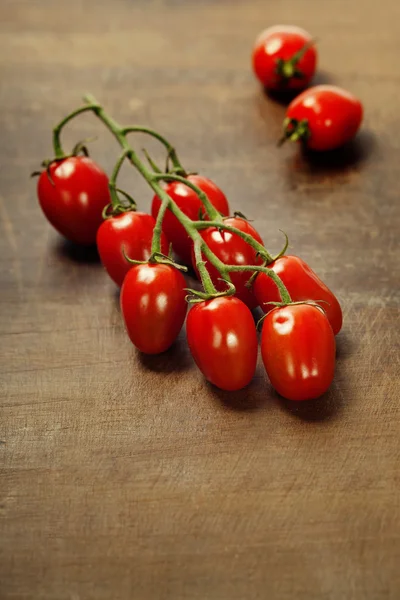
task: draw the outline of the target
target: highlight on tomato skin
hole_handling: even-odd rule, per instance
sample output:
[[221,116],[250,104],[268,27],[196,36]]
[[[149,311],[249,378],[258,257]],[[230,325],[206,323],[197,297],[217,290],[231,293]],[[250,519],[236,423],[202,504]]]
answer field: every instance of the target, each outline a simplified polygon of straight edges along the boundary
[[288,400],[297,401],[304,401],[318,398],[328,390],[334,377],[335,361],[335,338],[327,317],[321,308],[311,304],[291,304],[273,309],[264,319],[261,338],[261,350],[263,362],[268,376],[272,385],[279,394]]
[[[268,265],[280,278],[286,287],[291,297],[294,302],[311,300],[319,304],[326,314],[335,335],[341,330],[343,319],[342,310],[339,302],[335,295],[309,266],[306,262],[299,257],[292,255],[284,255]],[[252,289],[259,305],[265,314],[274,309],[270,302],[280,302],[281,299],[276,284],[265,273],[261,273],[256,276]]]
[[[181,182],[173,181],[168,183],[164,184],[164,189],[184,214],[192,220],[195,221],[199,219],[201,213],[203,220],[209,220],[202,203],[195,191]],[[191,265],[191,253],[193,245],[192,241],[183,226],[171,212],[167,210],[163,220],[163,229],[175,252],[186,265]],[[188,175],[186,179],[201,189],[207,196],[214,207],[224,216],[229,215],[230,210],[227,198],[220,188],[211,180],[201,175]],[[161,199],[156,195],[153,197],[151,211],[152,215],[156,220],[161,204]]]
[[[138,261],[147,261],[151,255],[152,240],[155,221],[151,215],[145,213],[133,211],[129,211],[106,218],[100,226],[97,233],[97,246],[102,264],[113,281],[120,287],[126,275],[133,265],[126,260],[125,256]],[[169,248],[168,240],[162,231],[161,238],[161,252],[168,256]]]
[[288,25],[278,25],[267,28],[260,33],[255,42],[252,53],[252,60],[253,70],[257,78],[267,90],[287,92],[306,88],[314,76],[317,64],[317,50],[312,36],[302,28]]
[[83,245],[90,245],[96,242],[97,231],[103,221],[102,212],[104,208],[110,201],[110,195],[108,185],[108,178],[104,171],[91,159],[85,156],[70,156],[64,159],[55,161],[49,165],[48,170],[44,170],[39,177],[37,189],[39,203],[47,219],[59,233],[72,242]]
[[188,314],[186,324],[187,341],[192,355],[198,367],[208,381],[224,391],[237,391],[248,385],[254,376],[257,361],[258,345],[257,335],[254,320],[250,310],[242,301],[233,296],[224,296],[194,304]]
[[132,267],[128,272],[122,285],[120,297],[121,310],[128,335],[137,349],[146,354],[158,354],[167,350],[173,343],[177,337],[183,325],[187,311],[186,292],[186,282],[181,272],[176,268],[166,264],[147,263]]

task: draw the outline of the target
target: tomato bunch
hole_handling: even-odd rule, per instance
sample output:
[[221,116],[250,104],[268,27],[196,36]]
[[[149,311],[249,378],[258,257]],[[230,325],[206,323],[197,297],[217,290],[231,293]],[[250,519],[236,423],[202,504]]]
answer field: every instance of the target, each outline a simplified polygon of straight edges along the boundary
[[[145,165],[127,141],[126,134],[136,128],[121,128],[95,100],[87,99],[87,105],[71,114],[55,128],[53,136],[55,159],[45,162],[38,183],[39,204],[51,224],[72,242],[87,245],[96,243],[105,271],[120,288],[120,306],[127,334],[138,351],[148,354],[166,353],[178,337],[186,320],[187,343],[195,363],[208,381],[222,390],[235,391],[247,386],[254,377],[258,354],[258,335],[253,310],[260,307],[265,314],[262,319],[261,356],[269,380],[277,392],[289,400],[299,401],[317,398],[328,389],[334,376],[335,358],[335,336],[342,328],[342,310],[335,295],[300,257],[285,254],[286,247],[275,259],[269,254],[256,228],[238,212],[232,216],[227,198],[216,184],[201,174],[188,174],[181,165],[174,148],[157,133],[145,128],[137,128],[157,138],[167,148],[167,169],[163,174],[146,152],[150,168]],[[362,117],[361,103],[347,93],[328,86],[320,86],[305,91],[289,105],[285,133],[287,139],[305,139],[310,148],[322,150],[336,147],[355,134]],[[271,28],[260,36],[253,53],[254,70],[263,84],[270,89],[298,90],[306,86],[314,74],[317,56],[313,40],[305,31],[293,28]],[[59,139],[61,129],[74,115],[91,109],[111,131],[124,150],[109,178],[93,160],[76,152],[64,154]],[[129,160],[149,184],[154,193],[150,214],[136,210],[136,202],[115,184],[123,160]],[[188,289],[183,272],[191,265],[203,288]],[[172,250],[183,264],[176,263]]]

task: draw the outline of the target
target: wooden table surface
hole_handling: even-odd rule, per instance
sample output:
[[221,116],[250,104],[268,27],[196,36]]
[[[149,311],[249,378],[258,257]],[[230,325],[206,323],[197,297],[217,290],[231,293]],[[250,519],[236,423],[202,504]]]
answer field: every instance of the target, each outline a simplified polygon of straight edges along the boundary
[[[1,316],[0,479],[0,598],[39,600],[254,600],[371,600],[400,598],[399,463],[399,164],[399,0],[322,0],[240,1],[95,0],[60,2],[2,0],[0,27],[1,103],[0,124],[1,212],[0,261]],[[250,216],[273,252],[282,243],[279,227],[290,234],[291,251],[304,257],[338,295],[343,305],[345,322],[338,339],[337,372],[331,390],[319,401],[298,405],[282,402],[271,389],[259,360],[255,381],[241,393],[222,393],[205,383],[188,353],[183,332],[172,350],[159,357],[138,356],[124,332],[115,288],[92,252],[82,252],[62,241],[41,215],[29,173],[51,154],[51,127],[78,104],[85,91],[91,91],[119,121],[153,126],[173,141],[189,168],[210,176],[224,189],[232,206]],[[305,158],[293,144],[278,150],[275,145],[285,107],[264,95],[251,73],[249,55],[254,37],[263,28],[280,21],[302,25],[319,38],[320,70],[317,81],[341,84],[362,98],[365,105],[364,128],[353,145],[328,157]],[[98,134],[92,155],[110,172],[119,148],[91,115],[75,121],[64,135],[65,144]],[[146,210],[152,195],[128,165],[122,175],[122,185],[130,190]],[[146,143],[157,156],[158,146]],[[144,138],[134,140],[141,149]]]

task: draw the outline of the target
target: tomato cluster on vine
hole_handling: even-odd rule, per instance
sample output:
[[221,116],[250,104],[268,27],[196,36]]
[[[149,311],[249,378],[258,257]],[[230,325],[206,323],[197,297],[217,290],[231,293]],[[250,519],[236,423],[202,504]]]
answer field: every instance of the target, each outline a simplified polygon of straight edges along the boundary
[[[105,270],[120,289],[121,311],[128,336],[139,352],[150,354],[166,352],[176,340],[186,320],[187,343],[195,363],[208,381],[222,390],[235,391],[247,386],[254,376],[258,357],[258,338],[253,309],[262,308],[261,355],[269,380],[277,392],[289,400],[299,401],[317,398],[327,391],[334,377],[335,359],[335,336],[342,328],[342,310],[335,295],[301,257],[286,254],[288,242],[276,257],[270,254],[256,228],[240,213],[232,213],[226,196],[216,184],[201,174],[189,174],[182,165],[174,148],[159,133],[144,127],[120,127],[93,97],[87,96],[83,105],[60,122],[53,131],[54,159],[43,163],[38,183],[39,203],[48,220],[63,236],[78,244],[96,244]],[[318,86],[304,91],[289,105],[284,125],[284,139],[304,142],[311,150],[335,149],[356,134],[362,118],[362,105],[350,94],[332,86]],[[302,91],[313,78],[317,62],[317,52],[312,37],[298,28],[274,28],[265,31],[258,37],[253,53],[254,72],[266,88],[276,91]],[[70,156],[64,153],[60,140],[61,129],[74,117],[88,111],[93,112],[114,135],[123,150],[109,179],[102,169],[88,157],[84,145],[78,144]],[[129,161],[147,182],[154,193],[150,214],[136,210],[136,203],[127,192],[117,187],[117,177],[124,161]],[[143,160],[129,143],[127,135],[135,132],[145,133],[157,139],[166,148],[168,168],[162,172],[145,151]],[[201,283],[201,289],[188,289],[184,273],[191,266]]]

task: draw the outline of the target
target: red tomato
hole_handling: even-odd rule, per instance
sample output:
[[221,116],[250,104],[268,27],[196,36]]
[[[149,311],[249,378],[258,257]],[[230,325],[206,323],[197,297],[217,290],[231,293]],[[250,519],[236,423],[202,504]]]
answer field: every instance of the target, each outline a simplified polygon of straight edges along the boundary
[[[303,29],[293,26],[275,26],[267,29],[260,34],[256,40],[252,53],[253,68],[256,75],[265,88],[272,90],[298,90],[306,87],[314,75],[317,61],[317,52],[312,42],[312,37]],[[300,52],[304,49],[304,53]]]
[[145,264],[133,266],[128,272],[122,285],[120,300],[123,317],[128,334],[133,344],[142,352],[148,354],[157,354],[165,351],[172,345],[179,333],[184,322],[187,308],[185,287],[186,283],[182,273],[174,267],[164,264]]
[[[132,266],[125,258],[123,250],[129,258],[141,261],[147,261],[151,254],[151,246],[155,221],[151,215],[139,212],[129,211],[110,217],[103,221],[97,232],[97,245],[101,260],[108,273],[118,286],[121,286],[125,276]],[[168,255],[168,242],[164,233],[161,234],[161,253]]]
[[[195,192],[181,182],[170,182],[165,185],[165,189],[168,194],[175,202],[180,209],[192,220],[198,220],[201,211],[203,215],[203,218],[207,219],[202,203]],[[163,229],[174,250],[180,257],[185,264],[190,264],[191,258],[192,241],[188,236],[184,228],[172,213],[168,210],[165,215],[163,221]],[[228,202],[224,194],[211,180],[199,175],[189,175],[187,179],[202,190],[208,197],[213,206],[224,216],[229,215],[229,207]],[[156,219],[162,201],[155,195],[152,202],[152,215]]]
[[320,85],[306,90],[292,101],[287,110],[286,117],[295,121],[285,121],[285,131],[292,134],[288,137],[294,141],[302,140],[309,149],[320,151],[331,150],[341,146],[354,137],[360,126],[363,115],[362,103],[354,96],[348,92],[338,87],[326,85]]
[[258,344],[256,330],[252,314],[245,304],[235,297],[220,297],[203,302],[194,304],[188,314],[186,328],[188,344],[193,357],[197,365],[207,380],[223,390],[232,391],[238,390],[248,385],[254,374],[256,366]]
[[279,394],[289,400],[299,401],[317,398],[327,391],[333,379],[335,362],[335,340],[333,332],[325,313],[318,307],[308,304],[294,304],[274,309],[265,317],[262,331],[261,342],[261,349],[263,362],[272,385]]
[[[256,258],[256,252],[248,243],[238,236],[227,231],[219,230],[214,227],[210,227],[200,232],[204,240],[214,254],[225,264],[238,265],[257,265],[262,263],[262,258]],[[256,299],[252,291],[245,286],[252,274],[249,270],[242,272],[234,272],[230,274],[231,279],[236,288],[236,296],[241,300],[250,308],[254,308],[258,305]],[[263,244],[261,237],[248,221],[244,219],[236,217],[224,219],[224,223],[251,235],[261,244]],[[221,280],[221,276],[217,269],[207,261],[207,269],[216,288],[220,291],[226,290],[226,286]],[[192,264],[198,275],[194,253],[192,249]],[[208,259],[203,256],[204,260]]]
[[[335,335],[339,332],[342,326],[342,311],[339,303],[336,297],[326,285],[320,280],[316,274],[300,257],[287,255],[279,258],[268,265],[280,278],[288,290],[293,302],[312,300],[316,302],[322,301],[321,306],[326,314]],[[254,294],[262,310],[267,313],[273,309],[273,306],[265,304],[269,302],[280,302],[281,300],[276,284],[265,273],[261,273],[256,277],[253,287]]]
[[38,196],[40,205],[49,222],[64,236],[71,241],[79,244],[88,245],[95,243],[97,230],[103,221],[102,214],[103,209],[110,201],[110,197],[107,176],[94,161],[84,156],[73,156],[52,163],[49,168],[52,183],[46,171],[41,172],[38,182]]

